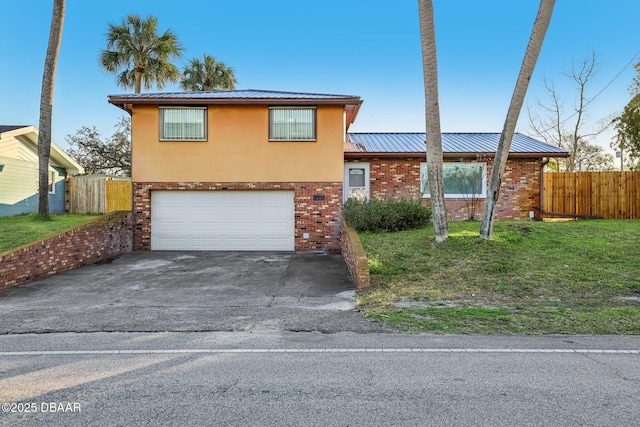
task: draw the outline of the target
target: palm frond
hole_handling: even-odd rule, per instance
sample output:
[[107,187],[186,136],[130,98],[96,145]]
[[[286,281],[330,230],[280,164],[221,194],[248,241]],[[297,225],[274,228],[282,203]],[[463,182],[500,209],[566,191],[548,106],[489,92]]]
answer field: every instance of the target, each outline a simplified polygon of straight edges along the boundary
[[153,16],[148,16],[144,18],[137,14],[132,14],[123,18],[119,24],[112,23],[108,24],[106,37],[107,47],[99,53],[99,65],[108,72],[117,75],[117,82],[119,86],[126,88],[135,88],[135,81],[136,71],[142,74],[142,82],[145,89],[152,89],[154,83],[160,90],[167,81],[176,81],[181,75],[172,61],[181,57],[181,53],[184,49],[173,32],[169,30],[165,31],[161,37],[157,35],[157,18]]
[[221,62],[217,62],[213,56],[204,54],[202,62],[199,58],[190,59],[188,66],[184,67],[180,83],[181,89],[189,91],[209,91],[217,89],[235,89],[235,85],[237,81],[234,74],[234,69]]

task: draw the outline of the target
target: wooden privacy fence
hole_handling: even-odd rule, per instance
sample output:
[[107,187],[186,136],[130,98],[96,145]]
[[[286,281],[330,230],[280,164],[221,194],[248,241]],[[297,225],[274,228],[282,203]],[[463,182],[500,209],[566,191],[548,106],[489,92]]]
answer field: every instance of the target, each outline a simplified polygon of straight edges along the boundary
[[553,216],[553,213],[593,216],[615,219],[635,219],[640,218],[640,172],[620,172],[609,171],[605,172],[558,172],[544,173],[544,194],[543,209],[547,215]]
[[132,210],[131,180],[128,178],[118,178],[103,176],[89,176],[70,177],[67,182],[67,212],[76,214],[93,213],[107,213],[119,210]]
[[132,210],[132,188],[130,179],[118,179],[108,178],[106,185],[106,201],[107,213],[119,210]]

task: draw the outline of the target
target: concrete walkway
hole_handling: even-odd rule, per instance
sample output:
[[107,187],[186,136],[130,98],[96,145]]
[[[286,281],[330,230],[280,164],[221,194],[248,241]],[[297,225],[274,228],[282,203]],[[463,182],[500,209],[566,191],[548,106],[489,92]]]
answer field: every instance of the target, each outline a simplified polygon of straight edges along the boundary
[[354,286],[339,255],[303,254],[262,252],[137,252],[124,255],[106,263],[84,267],[0,292],[0,334],[60,332],[130,332],[177,331],[316,331],[331,333],[340,331],[365,332],[380,332],[384,329],[370,322],[355,310]]

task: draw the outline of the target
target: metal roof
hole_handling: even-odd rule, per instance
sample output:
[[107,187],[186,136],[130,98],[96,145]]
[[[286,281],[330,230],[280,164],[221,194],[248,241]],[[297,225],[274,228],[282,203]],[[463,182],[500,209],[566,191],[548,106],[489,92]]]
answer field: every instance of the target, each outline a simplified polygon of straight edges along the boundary
[[202,92],[182,92],[148,93],[113,95],[108,95],[108,102],[130,112],[130,107],[135,104],[176,105],[225,105],[238,104],[253,105],[257,104],[264,105],[344,105],[346,110],[347,127],[354,122],[362,102],[361,97],[350,95],[325,94],[262,90],[249,89],[245,90],[218,90]]
[[326,94],[294,92],[263,90],[248,89],[244,90],[224,90],[185,92],[146,93],[113,95],[109,95],[109,99],[126,99],[133,102],[136,100],[149,99],[182,100],[188,99],[207,100],[249,99],[256,100],[262,100],[285,99],[289,100],[300,99],[329,100],[344,100],[359,99],[359,96],[349,95]]
[[[413,153],[424,153],[426,148],[425,141],[426,133],[349,133],[344,148],[345,154],[372,155],[377,154],[388,155],[402,153],[406,155]],[[501,134],[497,133],[442,133],[442,140],[443,154],[450,155],[470,156],[470,155],[495,153]],[[510,155],[531,156],[545,156],[566,157],[570,154],[564,149],[550,145],[520,133],[515,133],[510,148]]]

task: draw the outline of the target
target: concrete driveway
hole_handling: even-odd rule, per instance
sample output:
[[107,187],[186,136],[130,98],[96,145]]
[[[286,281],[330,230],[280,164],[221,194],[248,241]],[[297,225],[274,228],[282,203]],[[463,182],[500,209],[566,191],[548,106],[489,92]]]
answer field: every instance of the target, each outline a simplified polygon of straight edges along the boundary
[[337,332],[342,331],[365,332],[379,332],[384,330],[364,318],[355,309],[354,286],[339,255],[303,254],[262,252],[137,252],[124,255],[105,263],[84,267],[0,292],[0,334],[23,333],[119,331],[129,332],[166,331],[248,331],[269,330]]

